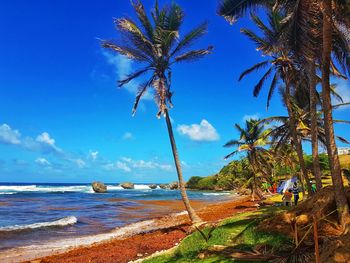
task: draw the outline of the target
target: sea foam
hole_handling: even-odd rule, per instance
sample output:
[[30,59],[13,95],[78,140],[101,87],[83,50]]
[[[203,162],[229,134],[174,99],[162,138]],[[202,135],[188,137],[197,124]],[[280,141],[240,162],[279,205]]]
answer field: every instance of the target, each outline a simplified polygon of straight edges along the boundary
[[61,219],[49,222],[42,222],[24,225],[14,225],[10,226],[0,227],[0,232],[6,232],[23,230],[34,229],[42,228],[46,227],[50,227],[65,226],[72,225],[77,223],[77,218],[73,216],[69,216]]

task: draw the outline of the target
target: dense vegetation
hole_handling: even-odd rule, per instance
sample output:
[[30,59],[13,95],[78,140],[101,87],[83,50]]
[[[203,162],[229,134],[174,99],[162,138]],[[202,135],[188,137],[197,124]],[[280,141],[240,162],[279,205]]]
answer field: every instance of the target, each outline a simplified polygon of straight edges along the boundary
[[[247,193],[246,188],[248,188],[250,174],[249,176],[248,162],[247,158],[242,158],[239,160],[234,160],[220,170],[217,174],[206,177],[193,176],[188,181],[186,185],[188,189],[201,190],[240,190]],[[279,162],[279,159],[274,159],[277,161],[273,163],[274,171],[270,175],[265,178],[267,182],[271,183],[286,179],[301,172],[299,166],[291,167]],[[319,160],[320,166],[323,177],[323,182],[328,185],[332,182],[329,180],[330,172],[330,167],[328,157],[326,154],[319,154]],[[350,169],[350,155],[341,155],[341,165],[344,177],[348,177],[347,174]],[[312,155],[304,155],[305,165],[314,183],[314,178],[312,175]],[[261,189],[263,180],[259,185]]]

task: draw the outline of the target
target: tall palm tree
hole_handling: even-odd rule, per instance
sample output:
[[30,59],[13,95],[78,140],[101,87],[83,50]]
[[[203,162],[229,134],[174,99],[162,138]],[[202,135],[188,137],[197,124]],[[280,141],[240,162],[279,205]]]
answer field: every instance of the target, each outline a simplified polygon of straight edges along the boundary
[[204,23],[195,28],[181,38],[180,37],[180,30],[184,17],[184,13],[180,6],[174,3],[167,7],[159,8],[157,1],[151,13],[152,21],[148,18],[143,5],[140,1],[132,2],[133,8],[135,9],[139,24],[128,18],[115,19],[116,26],[122,38],[118,41],[103,41],[102,46],[117,53],[127,57],[143,65],[144,66],[118,82],[120,87],[141,76],[146,76],[147,80],[139,88],[133,108],[133,114],[135,114],[140,99],[145,95],[148,90],[152,90],[155,101],[158,107],[158,118],[164,115],[166,122],[178,178],[182,199],[192,223],[197,223],[201,221],[191,206],[186,191],[179,157],[174,136],[169,114],[169,110],[172,106],[171,97],[172,99],[171,84],[172,66],[180,62],[188,62],[200,59],[212,52],[212,46],[204,49],[188,50],[192,44],[206,33],[208,24]]
[[250,166],[252,170],[252,184],[251,182],[252,190],[252,197],[254,201],[256,192],[258,195],[257,188],[256,176],[260,171],[259,166],[263,164],[267,165],[266,161],[264,158],[264,154],[267,154],[269,152],[263,147],[268,143],[268,139],[266,135],[270,132],[267,128],[267,131],[262,123],[258,120],[251,119],[246,121],[244,129],[239,124],[235,124],[235,127],[240,134],[239,140],[232,140],[226,143],[223,147],[237,147],[237,149],[226,156],[225,155],[225,159],[229,158],[240,152],[247,151],[247,158],[249,162]]
[[[349,18],[345,18],[345,21],[341,16],[350,13],[350,5],[344,1],[321,0],[321,7],[323,15],[323,39],[322,44],[323,48],[322,59],[322,99],[323,104],[325,128],[327,143],[327,150],[330,161],[332,180],[336,193],[335,197],[339,215],[342,226],[348,231],[350,227],[350,220],[349,205],[345,195],[340,164],[335,138],[333,123],[332,105],[331,104],[330,75],[332,44],[333,40],[332,36],[333,32],[333,24],[335,19],[333,17],[338,18],[347,29],[350,30]],[[332,11],[332,3],[334,5],[343,11],[340,17],[339,18],[339,13]],[[347,50],[344,49],[345,57],[350,57],[349,41]],[[349,61],[346,58],[347,66],[349,66]],[[347,70],[350,71],[350,66]]]
[[239,80],[252,72],[268,66],[268,69],[258,83],[254,86],[254,96],[258,96],[267,79],[272,75],[273,75],[268,94],[267,103],[267,107],[269,107],[269,103],[276,88],[281,79],[285,85],[284,100],[290,120],[290,129],[293,139],[293,144],[297,152],[303,177],[306,181],[309,194],[312,194],[311,185],[306,167],[304,162],[303,155],[302,144],[297,135],[295,114],[291,99],[293,91],[292,91],[304,86],[306,73],[301,70],[299,65],[292,56],[288,50],[288,47],[278,39],[282,29],[282,21],[284,17],[279,11],[275,11],[270,9],[268,13],[268,17],[269,25],[265,25],[256,15],[252,14],[251,16],[256,25],[260,28],[263,33],[262,37],[250,30],[246,29],[242,29],[241,32],[249,37],[257,45],[257,49],[262,51],[264,55],[270,56],[264,61],[256,64],[242,73]]

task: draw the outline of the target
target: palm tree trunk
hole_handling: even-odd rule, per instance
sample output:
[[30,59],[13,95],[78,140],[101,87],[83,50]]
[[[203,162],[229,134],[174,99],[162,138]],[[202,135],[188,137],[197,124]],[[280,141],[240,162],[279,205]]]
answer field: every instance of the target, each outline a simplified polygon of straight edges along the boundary
[[167,127],[173,155],[177,173],[178,176],[179,186],[183,202],[190,218],[192,224],[198,223],[202,221],[195,212],[193,208],[191,206],[186,192],[184,178],[183,180],[182,170],[179,158],[175,140],[173,132],[172,125],[170,119],[169,114],[167,109],[165,109],[165,116]]
[[317,113],[317,107],[316,78],[316,69],[314,61],[310,61],[310,81],[309,85],[310,87],[310,109],[311,131],[312,152],[313,170],[313,174],[315,178],[317,191],[318,189],[319,191],[322,187],[321,171],[320,166],[319,160],[318,143],[318,136]]
[[350,221],[349,206],[346,197],[341,173],[341,169],[335,141],[333,122],[332,109],[330,91],[330,67],[332,44],[332,23],[331,19],[332,11],[332,0],[323,0],[321,5],[323,14],[323,43],[322,66],[322,93],[325,129],[327,151],[331,169],[331,173],[339,219],[341,224],[345,229],[349,229]]
[[288,113],[289,117],[290,131],[292,136],[293,142],[293,144],[296,150],[300,167],[302,172],[303,178],[306,182],[307,187],[309,196],[310,195],[312,195],[312,190],[310,181],[305,164],[302,147],[301,141],[298,138],[296,126],[296,122],[293,109],[292,110],[291,97],[290,86],[287,82],[286,85],[286,97],[285,99]]

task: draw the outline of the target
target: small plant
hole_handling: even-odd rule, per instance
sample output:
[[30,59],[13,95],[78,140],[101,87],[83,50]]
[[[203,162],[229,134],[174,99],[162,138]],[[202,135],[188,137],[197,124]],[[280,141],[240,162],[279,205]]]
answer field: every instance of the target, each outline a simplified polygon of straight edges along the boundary
[[217,227],[217,225],[212,225],[211,228],[210,228],[208,233],[206,234],[204,230],[200,229],[200,227],[195,226],[195,227],[197,230],[201,235],[202,236],[206,243],[208,243],[209,239],[212,237],[212,233]]

